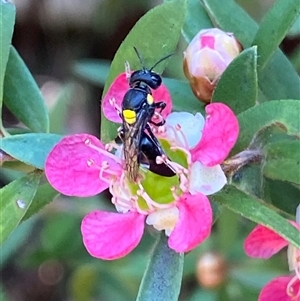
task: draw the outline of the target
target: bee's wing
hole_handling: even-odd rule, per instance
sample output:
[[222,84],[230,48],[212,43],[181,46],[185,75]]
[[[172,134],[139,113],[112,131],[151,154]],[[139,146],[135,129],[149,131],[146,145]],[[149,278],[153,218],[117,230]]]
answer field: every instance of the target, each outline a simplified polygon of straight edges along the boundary
[[137,178],[139,167],[139,160],[141,151],[140,147],[141,143],[141,138],[147,123],[147,112],[142,111],[138,114],[136,123],[134,125],[130,125],[123,121],[123,128],[124,138],[123,140],[124,148],[125,168],[127,172],[128,177],[131,181],[135,181]]

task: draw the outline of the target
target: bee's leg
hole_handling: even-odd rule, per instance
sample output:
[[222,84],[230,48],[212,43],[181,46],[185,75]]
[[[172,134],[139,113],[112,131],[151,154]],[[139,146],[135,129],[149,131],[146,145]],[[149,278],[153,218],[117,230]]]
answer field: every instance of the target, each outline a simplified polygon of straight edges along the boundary
[[154,143],[156,147],[162,151],[162,149],[159,142],[156,137],[153,133],[148,123],[146,126],[147,127],[145,127],[148,133],[148,134],[152,140],[152,143]]
[[159,113],[160,113],[165,109],[166,105],[166,103],[162,101],[158,102],[155,102],[154,104],[156,109],[160,109]]
[[[166,121],[165,120],[158,112],[156,115],[157,116],[159,116],[160,121],[158,122],[156,122],[152,120],[149,121],[150,124],[157,126],[157,127],[162,126],[164,125]],[[157,119],[159,118],[157,117],[156,117]]]

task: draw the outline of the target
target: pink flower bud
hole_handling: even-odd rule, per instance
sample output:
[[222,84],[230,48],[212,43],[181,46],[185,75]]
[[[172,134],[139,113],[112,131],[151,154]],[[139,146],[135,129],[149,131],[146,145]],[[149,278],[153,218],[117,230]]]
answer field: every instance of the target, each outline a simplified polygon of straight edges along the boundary
[[242,50],[242,46],[231,33],[226,33],[221,30],[216,28],[206,29],[200,31],[193,39],[184,53],[183,67],[185,75],[189,81],[194,94],[200,100],[209,103],[214,89],[221,75],[230,63]]

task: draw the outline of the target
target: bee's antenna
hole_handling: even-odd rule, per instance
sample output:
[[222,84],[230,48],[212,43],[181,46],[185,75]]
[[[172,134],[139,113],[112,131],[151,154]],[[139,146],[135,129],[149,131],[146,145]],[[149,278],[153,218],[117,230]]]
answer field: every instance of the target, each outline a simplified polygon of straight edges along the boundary
[[148,70],[152,71],[158,64],[167,59],[173,55],[173,53],[172,53],[170,54],[169,54],[162,58],[157,62],[153,65],[155,66],[153,66]]
[[133,46],[134,49],[140,62],[143,69],[145,69],[144,61],[141,55],[135,46]]

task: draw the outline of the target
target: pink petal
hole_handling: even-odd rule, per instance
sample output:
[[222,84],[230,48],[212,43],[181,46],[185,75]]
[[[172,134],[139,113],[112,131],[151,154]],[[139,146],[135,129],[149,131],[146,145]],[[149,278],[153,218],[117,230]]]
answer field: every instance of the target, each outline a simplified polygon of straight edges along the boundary
[[[116,104],[121,107],[124,95],[129,88],[128,82],[126,78],[126,73],[124,72],[119,75],[114,81],[110,87],[102,101],[102,107],[104,115],[107,119],[113,122],[121,123],[122,121],[118,114],[116,110],[110,103],[110,99],[114,99]],[[168,90],[163,83],[157,90],[152,90],[153,97],[155,102],[163,101],[166,103],[166,107],[161,113],[164,118],[171,112],[172,108],[172,103],[171,96]]]
[[215,39],[216,38],[212,35],[203,35],[202,37],[201,35],[200,42],[200,48],[209,47],[207,48],[214,49]]
[[[86,145],[86,141],[90,140],[93,145],[103,150],[104,150],[103,144],[94,136],[86,134],[78,134],[76,135],[66,136],[53,148],[46,159],[45,168],[45,173],[50,184],[57,190],[65,195],[74,196],[92,196],[102,191],[108,187],[108,183],[100,179],[100,169],[99,167],[103,161],[107,161],[112,169],[116,172],[121,172],[121,166],[116,163],[112,158],[108,157]],[[104,172],[102,176],[109,180],[109,175]],[[88,164],[88,160],[93,160],[94,164],[90,166]]]
[[131,252],[139,243],[142,237],[144,229],[144,222],[145,216],[134,212],[129,212],[125,214],[99,211],[94,211],[85,216],[82,222],[81,229],[83,237],[83,242],[88,252],[94,257],[106,260],[111,260],[120,258]]
[[203,76],[207,77],[211,82],[215,82],[220,76],[224,71],[228,65],[217,51],[214,50],[206,47],[206,48],[201,49],[197,54],[195,54],[191,61],[190,71],[192,75],[196,77]]
[[261,225],[257,225],[250,233],[246,239],[244,243],[244,249],[246,254],[251,257],[262,258],[267,259],[278,252],[284,247],[288,245],[287,241],[272,230],[271,230],[266,227]]
[[169,247],[173,249],[177,252],[187,252],[193,249],[203,241],[210,235],[212,224],[212,211],[210,203],[207,197],[201,194],[191,195],[187,194],[182,196],[177,206],[179,210],[179,219],[174,229],[169,238],[168,243]]
[[238,137],[239,127],[237,119],[233,112],[229,107],[222,103],[213,103],[206,106],[206,111],[207,115],[206,120],[203,131],[202,138],[196,147],[193,149],[191,151],[193,161],[201,161],[204,165],[209,166],[213,166],[222,163],[228,155],[230,151],[234,145]]
[[129,86],[128,82],[126,78],[126,73],[124,72],[119,75],[113,82],[109,88],[105,96],[102,100],[102,108],[104,116],[109,120],[116,123],[122,123],[122,121],[118,114],[118,113],[114,107],[110,104],[110,99],[114,99],[117,105],[120,107],[124,96],[126,92],[129,88]]
[[264,286],[259,296],[258,301],[293,301],[291,300],[299,301],[299,299],[291,299],[291,297],[287,295],[287,286],[290,281],[291,281],[292,277],[290,276],[282,276],[276,278],[272,280]]

